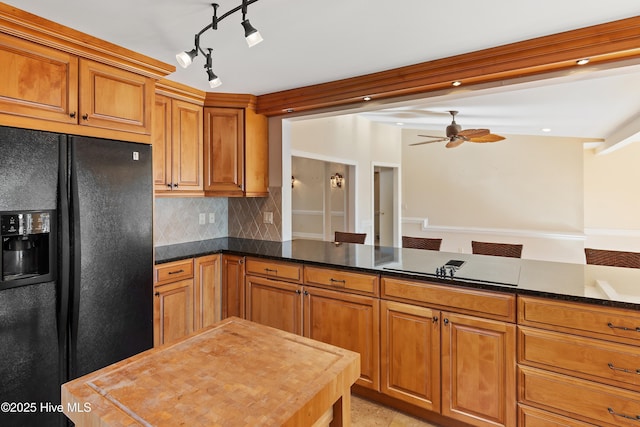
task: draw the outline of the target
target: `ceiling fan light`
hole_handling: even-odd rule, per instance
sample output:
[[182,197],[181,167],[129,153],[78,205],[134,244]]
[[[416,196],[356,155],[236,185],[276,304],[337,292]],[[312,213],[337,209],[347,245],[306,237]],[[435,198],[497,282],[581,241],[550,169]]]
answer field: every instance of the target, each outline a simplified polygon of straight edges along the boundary
[[176,59],[179,65],[183,68],[187,68],[191,64],[193,60],[197,55],[197,51],[195,48],[190,51],[186,52],[188,51],[181,52],[176,55]]
[[241,21],[242,26],[244,27],[245,33],[245,38],[249,47],[252,47],[264,40],[258,30],[253,27],[250,23],[248,19]]

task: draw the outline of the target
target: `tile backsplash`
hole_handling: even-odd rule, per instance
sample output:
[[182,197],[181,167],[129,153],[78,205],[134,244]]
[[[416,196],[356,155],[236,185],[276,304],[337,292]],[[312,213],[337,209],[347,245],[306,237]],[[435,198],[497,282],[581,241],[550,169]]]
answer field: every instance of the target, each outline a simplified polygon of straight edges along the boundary
[[[206,198],[155,198],[155,205],[154,242],[155,246],[161,246],[229,236],[228,219],[228,198]],[[201,214],[205,215],[205,224],[201,226],[199,219]],[[215,222],[210,223],[210,213],[215,215]]]
[[[275,241],[282,241],[282,216],[281,212],[282,202],[282,189],[279,187],[269,187],[269,196],[256,198],[229,198],[229,237],[233,237],[264,240]],[[264,213],[272,213],[272,223],[265,223]]]

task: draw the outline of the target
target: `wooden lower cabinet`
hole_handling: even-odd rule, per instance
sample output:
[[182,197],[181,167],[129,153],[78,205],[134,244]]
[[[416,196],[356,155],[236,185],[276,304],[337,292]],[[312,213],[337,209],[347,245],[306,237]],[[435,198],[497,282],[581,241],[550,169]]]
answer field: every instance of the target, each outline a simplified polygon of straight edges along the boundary
[[516,426],[516,390],[515,373],[516,367],[515,348],[516,332],[515,325],[504,322],[445,312],[425,307],[383,300],[381,304],[382,370],[381,392],[387,395],[473,426]]
[[519,405],[518,412],[518,426],[521,427],[593,427],[593,424],[588,424],[555,414],[544,411],[524,405]]
[[381,392],[387,395],[431,411],[440,412],[440,332],[439,311],[407,304],[382,300],[381,305]]
[[154,304],[154,346],[170,343],[182,338],[198,330],[211,325],[219,320],[221,316],[220,285],[220,255],[212,255],[161,264],[155,267]]
[[282,281],[253,276],[246,276],[246,319],[292,333],[302,335],[302,286]]
[[315,288],[279,280],[247,275],[246,280],[246,319],[344,348],[360,353],[361,357],[361,375],[356,384],[379,391],[379,300],[374,298]]
[[442,312],[442,350],[442,415],[476,426],[516,426],[516,325],[472,316]]
[[221,255],[211,255],[209,256],[199,257],[195,259],[194,277],[195,323],[194,328],[196,330],[210,326],[221,320]]
[[154,287],[154,346],[158,346],[172,342],[194,332],[193,297],[193,293],[194,283],[192,278]]
[[375,390],[380,390],[380,367],[379,300],[375,298],[304,286],[303,293],[304,300],[303,317],[304,336],[323,342],[360,353],[361,358],[361,374],[356,384]]
[[222,256],[222,282],[221,286],[222,296],[222,319],[233,316],[245,318],[245,258],[241,256],[231,255],[226,254]]

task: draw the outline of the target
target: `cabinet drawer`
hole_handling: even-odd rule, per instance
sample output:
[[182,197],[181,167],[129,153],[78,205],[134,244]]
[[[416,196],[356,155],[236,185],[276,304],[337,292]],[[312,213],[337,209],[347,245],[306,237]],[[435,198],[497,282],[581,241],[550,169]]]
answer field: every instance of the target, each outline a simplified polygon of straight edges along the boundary
[[519,402],[600,426],[608,426],[612,427],[629,426],[637,427],[638,422],[636,417],[640,417],[640,393],[633,392],[610,386],[526,367],[518,367]]
[[594,305],[545,299],[528,297],[518,297],[518,324],[531,326],[621,342],[636,345],[640,344],[640,312]]
[[553,332],[532,329],[525,327],[518,327],[518,357],[519,363],[600,382],[637,391],[640,391],[640,347],[632,346]]
[[454,310],[483,317],[515,322],[515,295],[443,286],[427,283],[382,277],[382,298],[396,299],[410,302],[427,304],[431,306]]
[[158,265],[154,268],[155,274],[155,283],[158,284],[169,283],[185,279],[192,278],[194,274],[193,259],[176,261]]
[[575,420],[548,412],[540,410],[523,405],[519,405],[518,412],[518,426],[521,427],[593,427],[593,424],[588,424]]
[[267,277],[271,277],[290,281],[301,282],[302,278],[302,266],[300,265],[289,263],[283,263],[267,260],[262,260],[247,258],[246,263],[246,274],[258,275]]
[[306,284],[325,286],[333,288],[339,288],[373,295],[377,295],[378,291],[378,276],[369,274],[351,272],[321,268],[311,267],[305,266],[304,271],[304,280]]

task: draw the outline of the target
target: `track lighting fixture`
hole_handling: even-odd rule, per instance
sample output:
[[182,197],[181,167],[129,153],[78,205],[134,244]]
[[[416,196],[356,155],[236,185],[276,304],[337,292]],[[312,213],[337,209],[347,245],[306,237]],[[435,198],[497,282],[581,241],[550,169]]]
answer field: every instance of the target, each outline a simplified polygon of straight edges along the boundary
[[219,17],[217,15],[218,4],[214,3],[211,4],[214,10],[211,24],[207,25],[195,35],[195,46],[192,50],[181,52],[176,55],[176,60],[181,67],[186,68],[192,63],[194,58],[200,53],[205,56],[206,62],[204,67],[207,73],[210,87],[213,88],[220,86],[222,83],[220,79],[212,70],[212,49],[207,47],[206,52],[200,47],[200,36],[209,29],[217,30],[218,23],[225,18],[238,11],[242,11],[242,20],[241,24],[245,32],[245,38],[249,47],[254,46],[264,40],[257,29],[252,26],[246,17],[248,5],[256,2],[259,0],[242,0],[242,4],[234,8]]

